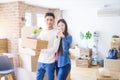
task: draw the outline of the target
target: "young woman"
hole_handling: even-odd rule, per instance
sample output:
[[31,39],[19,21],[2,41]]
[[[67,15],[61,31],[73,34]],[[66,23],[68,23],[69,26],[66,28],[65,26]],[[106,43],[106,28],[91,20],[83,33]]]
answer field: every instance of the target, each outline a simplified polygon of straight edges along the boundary
[[58,50],[58,54],[57,67],[57,71],[56,69],[57,75],[57,80],[66,80],[67,77],[71,69],[71,63],[69,55],[69,51],[70,45],[72,42],[72,36],[68,34],[68,29],[66,21],[64,19],[60,19],[60,21],[59,19],[57,23],[58,29],[58,36],[61,37],[60,44]]

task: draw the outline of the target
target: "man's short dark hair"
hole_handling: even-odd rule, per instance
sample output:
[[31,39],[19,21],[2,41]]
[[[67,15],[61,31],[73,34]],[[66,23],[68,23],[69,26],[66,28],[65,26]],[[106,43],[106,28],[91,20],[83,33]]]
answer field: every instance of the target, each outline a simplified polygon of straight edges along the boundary
[[48,12],[45,14],[45,18],[48,16],[52,16],[55,20],[55,16],[54,13],[50,12]]

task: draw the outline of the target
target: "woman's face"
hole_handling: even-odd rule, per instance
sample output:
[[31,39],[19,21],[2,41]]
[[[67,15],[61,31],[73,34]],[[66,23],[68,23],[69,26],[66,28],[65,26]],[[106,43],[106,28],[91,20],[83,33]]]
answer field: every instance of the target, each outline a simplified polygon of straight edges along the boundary
[[58,25],[58,30],[61,30],[63,33],[65,30],[65,24],[63,22],[59,22]]

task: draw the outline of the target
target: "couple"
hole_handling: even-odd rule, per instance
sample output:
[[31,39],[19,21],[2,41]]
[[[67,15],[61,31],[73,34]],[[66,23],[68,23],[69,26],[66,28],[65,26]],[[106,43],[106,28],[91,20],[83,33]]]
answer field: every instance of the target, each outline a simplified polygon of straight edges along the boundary
[[[54,80],[54,73],[56,67],[57,80],[66,80],[67,77],[71,69],[71,62],[70,60],[68,51],[70,47],[70,45],[72,41],[72,36],[68,34],[68,30],[66,21],[63,19],[58,20],[57,25],[57,29],[59,30],[54,29],[53,24],[54,26],[55,18],[55,17],[53,13],[49,12],[45,14],[45,22],[47,26],[47,29],[42,31],[41,32],[39,36],[38,35],[38,39],[47,40],[48,42],[48,48],[46,49],[36,50],[40,52],[40,55],[38,61],[37,69],[37,73],[36,80],[43,80],[44,75],[46,72],[47,80]],[[56,56],[58,55],[56,62],[55,60],[55,54]]]

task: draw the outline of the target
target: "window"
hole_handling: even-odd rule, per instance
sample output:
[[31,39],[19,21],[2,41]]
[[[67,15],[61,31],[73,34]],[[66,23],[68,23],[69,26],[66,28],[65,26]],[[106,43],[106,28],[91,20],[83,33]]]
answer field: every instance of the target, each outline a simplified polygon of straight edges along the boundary
[[45,28],[43,27],[45,27],[44,16],[46,14],[38,14],[36,15],[37,19],[37,27]]
[[31,18],[31,13],[27,12],[26,14],[25,12],[25,17],[26,23],[25,21],[25,26],[32,26],[32,20],[31,22],[32,16]]

